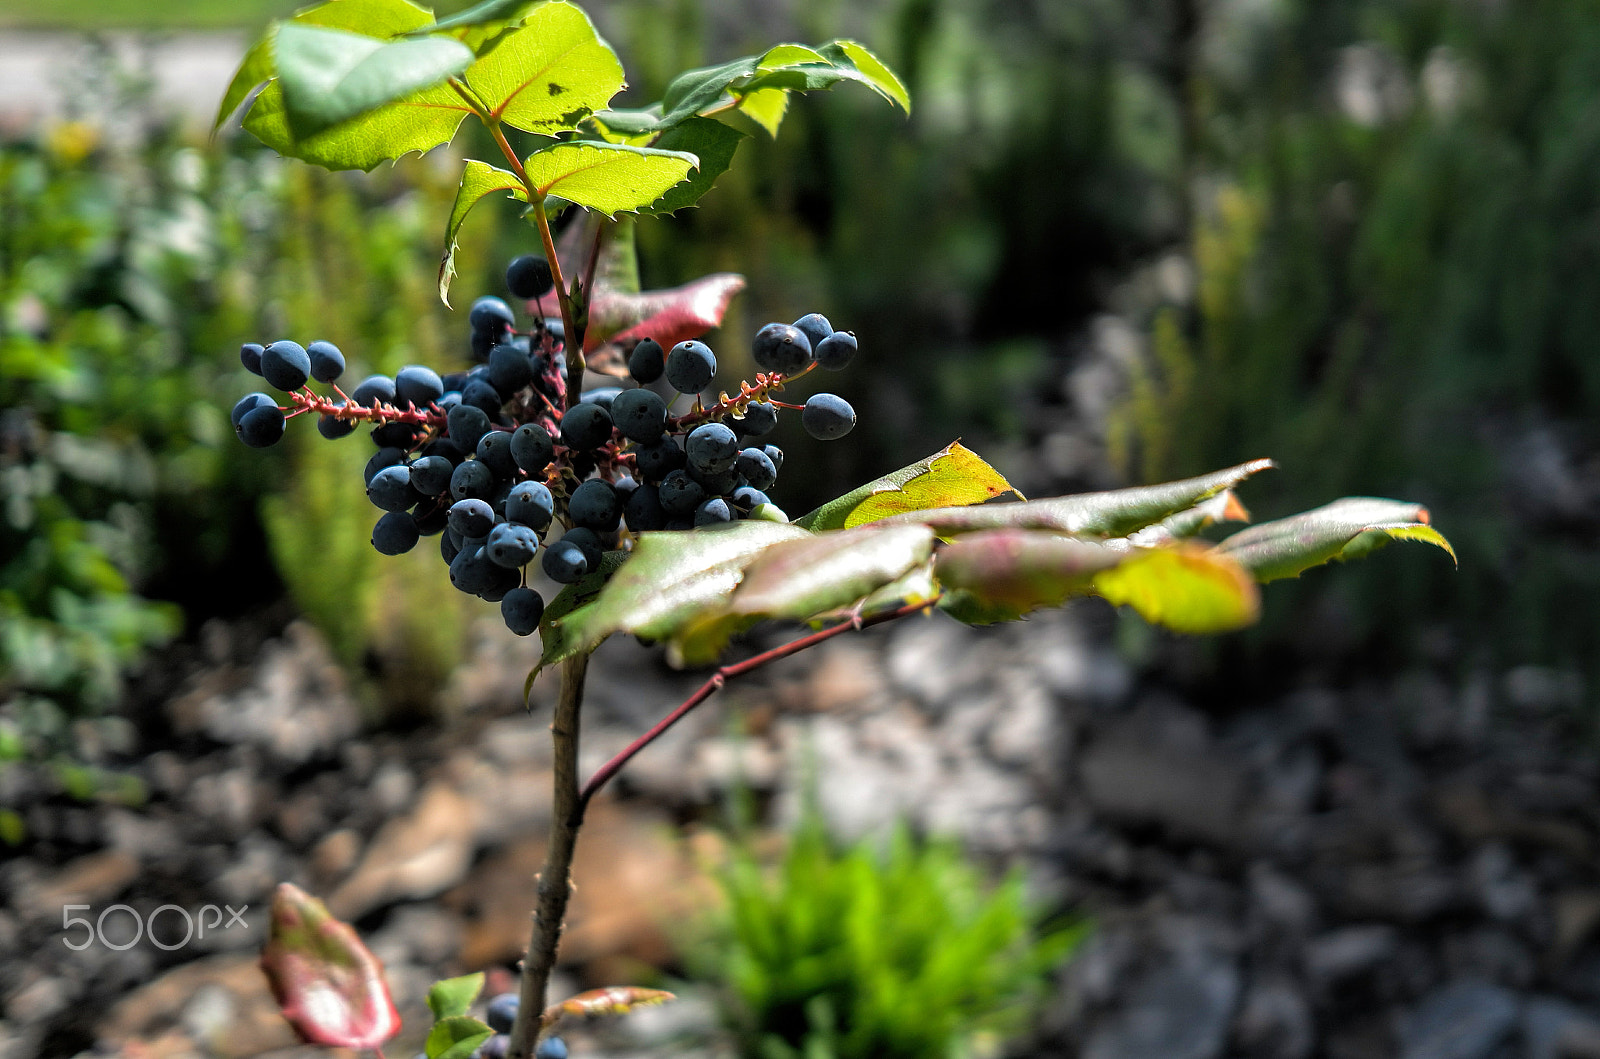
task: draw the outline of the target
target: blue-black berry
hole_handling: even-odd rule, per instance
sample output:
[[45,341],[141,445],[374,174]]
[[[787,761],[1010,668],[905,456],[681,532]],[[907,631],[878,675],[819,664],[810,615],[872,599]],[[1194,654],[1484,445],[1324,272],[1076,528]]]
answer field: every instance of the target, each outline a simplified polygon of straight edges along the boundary
[[334,382],[343,374],[346,364],[343,354],[333,343],[323,340],[316,340],[307,345],[306,349],[310,362],[310,374],[312,378],[325,383]]
[[660,344],[652,338],[646,338],[639,341],[629,355],[628,362],[629,373],[637,381],[642,384],[652,383],[662,376],[665,366],[665,354]]
[[690,340],[676,344],[668,354],[665,363],[665,375],[669,384],[681,394],[698,394],[707,388],[716,372],[717,363],[714,353],[705,343]]
[[819,393],[811,396],[807,401],[801,415],[802,425],[808,434],[819,440],[834,440],[848,434],[856,422],[856,416],[852,408],[843,398],[827,393]]
[[810,363],[812,356],[811,344],[805,333],[791,324],[771,323],[763,327],[755,337],[752,348],[753,360],[763,371],[794,374],[802,370]]
[[311,371],[311,360],[304,347],[290,340],[279,340],[266,347],[260,358],[261,373],[270,385],[286,392],[292,392],[305,385]]
[[552,290],[554,283],[552,270],[546,258],[540,255],[526,254],[514,258],[509,264],[506,271],[506,286],[514,297],[525,299],[537,298]]
[[385,555],[399,555],[411,550],[419,540],[420,532],[417,524],[412,515],[405,512],[389,512],[381,517],[376,524],[372,533],[371,542],[376,550]]

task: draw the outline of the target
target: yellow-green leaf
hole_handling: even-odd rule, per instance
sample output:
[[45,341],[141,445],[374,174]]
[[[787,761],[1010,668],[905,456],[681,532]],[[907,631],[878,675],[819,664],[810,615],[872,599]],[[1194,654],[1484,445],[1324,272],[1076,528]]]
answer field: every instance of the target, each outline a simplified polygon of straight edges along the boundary
[[873,53],[863,45],[853,40],[838,39],[822,46],[819,50],[837,65],[849,64],[863,75],[867,83],[886,98],[896,103],[909,115],[911,108],[909,93],[896,74]]
[[693,154],[590,141],[566,141],[529,155],[524,164],[528,177],[542,197],[552,195],[612,217],[617,212],[633,212],[651,204],[686,178],[700,162]]
[[1196,544],[1183,544],[1149,549],[1137,549],[1116,566],[1092,575],[1093,591],[1114,604],[1130,606],[1147,621],[1186,634],[1209,634],[1231,631],[1253,623],[1259,616],[1259,591],[1250,576],[1238,563],[1216,549]]
[[864,524],[905,512],[978,504],[1016,491],[1006,479],[974,453],[956,442],[932,456],[894,472],[825,504],[797,520],[796,524],[815,531],[841,529]]
[[274,46],[279,86],[283,93],[291,132],[297,140],[341,124],[391,102],[438,84],[465,70],[474,58],[470,49],[456,41],[440,37],[426,37],[385,42],[362,34],[327,28],[290,23],[280,27]]
[[1301,514],[1256,525],[1224,539],[1218,549],[1231,556],[1262,582],[1298,576],[1303,570],[1331,561],[1358,558],[1390,540],[1414,540],[1432,544],[1457,559],[1449,542],[1431,526],[1429,512],[1422,505],[1380,498],[1348,497]]
[[446,250],[441,261],[438,278],[439,296],[447,306],[450,281],[455,274],[454,257],[457,247],[457,236],[466,217],[477,202],[496,191],[506,191],[513,199],[526,202],[528,198],[519,179],[513,174],[470,158],[466,164],[448,222],[445,243]]
[[1128,549],[1038,530],[1004,528],[965,534],[939,550],[934,561],[934,575],[948,595],[942,607],[960,620],[974,624],[1013,620],[1039,608],[1057,606],[1071,598],[1088,594],[1092,576],[1124,560]]
[[437,981],[431,986],[427,995],[427,1004],[436,1020],[465,1015],[485,984],[485,976],[482,971],[473,974]]
[[494,117],[522,130],[552,136],[571,129],[592,112],[599,110],[623,87],[623,69],[614,52],[598,35],[584,12],[578,6],[558,0],[533,9],[521,27],[506,34],[465,73],[465,81]]
[[257,97],[245,119],[243,127],[279,153],[334,170],[356,169],[369,170],[384,161],[393,160],[413,151],[423,152],[450,141],[470,109],[446,86],[430,88],[303,139],[293,137],[287,124],[281,87],[275,82],[268,84]]
[[743,94],[739,101],[739,109],[766,130],[771,137],[776,136],[786,113],[789,99],[789,91],[779,88],[766,88],[756,90]]

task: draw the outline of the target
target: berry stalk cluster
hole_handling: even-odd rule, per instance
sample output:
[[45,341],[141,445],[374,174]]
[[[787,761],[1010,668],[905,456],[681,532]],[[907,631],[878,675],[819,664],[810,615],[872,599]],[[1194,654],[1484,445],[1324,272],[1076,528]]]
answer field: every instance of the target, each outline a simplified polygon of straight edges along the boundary
[[[477,299],[469,314],[468,348],[476,367],[443,375],[423,365],[407,365],[394,376],[370,375],[347,394],[335,384],[346,368],[342,351],[327,341],[246,343],[240,351],[244,366],[287,395],[286,407],[268,393],[249,393],[233,407],[232,424],[244,444],[264,448],[282,439],[289,419],[312,413],[326,439],[344,438],[366,424],[377,450],[363,469],[368,498],[384,513],[373,528],[372,545],[383,554],[402,554],[435,534],[455,588],[500,604],[503,620],[518,635],[532,634],[543,615],[544,599],[528,585],[526,568],[537,558],[549,579],[568,585],[599,569],[604,551],[628,548],[634,534],[690,530],[750,518],[787,519],[768,497],[784,460],[780,448],[760,441],[775,428],[781,409],[798,410],[806,432],[823,441],[845,436],[857,421],[850,404],[834,394],[817,393],[800,406],[776,399],[783,387],[818,367],[836,371],[849,365],[858,347],[854,334],[835,330],[821,313],[763,327],[752,342],[757,378],[707,405],[703,399],[717,371],[717,355],[703,341],[683,340],[668,350],[649,337],[636,342],[626,359],[633,386],[595,387],[569,407],[563,325],[558,319],[536,317],[522,332],[507,301],[492,295]],[[546,258],[523,254],[507,267],[507,288],[517,299],[534,300],[549,291],[553,282]],[[331,396],[310,389],[312,380],[329,386]],[[689,406],[674,416],[675,402]]]

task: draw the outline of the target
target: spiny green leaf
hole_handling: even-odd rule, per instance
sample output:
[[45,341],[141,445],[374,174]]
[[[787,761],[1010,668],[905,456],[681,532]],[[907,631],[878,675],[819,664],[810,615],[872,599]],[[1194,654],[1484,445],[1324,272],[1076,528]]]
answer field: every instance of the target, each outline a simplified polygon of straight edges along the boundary
[[601,128],[601,137],[609,142],[633,143],[637,145],[645,145],[653,135],[660,130],[661,122],[660,104],[648,108],[638,109],[601,110],[591,117]]
[[484,1],[426,27],[426,32],[436,32],[506,21],[534,6],[533,0],[482,0]]
[[787,110],[789,99],[789,92],[780,88],[763,88],[743,93],[739,100],[739,109],[763,128],[772,137],[776,137]]
[[301,140],[291,136],[284,109],[281,87],[275,82],[268,84],[257,97],[245,119],[244,128],[277,152],[334,170],[356,169],[369,170],[384,161],[393,160],[413,151],[423,152],[450,141],[470,110],[448,87],[433,87]]
[[1233,486],[1260,471],[1274,466],[1271,460],[1256,460],[1217,472],[1164,484],[1008,504],[989,504],[918,511],[891,516],[891,522],[925,522],[943,536],[1004,527],[1048,530],[1075,535],[1121,537],[1157,522]]
[[1068,599],[1088,593],[1093,575],[1124,560],[1127,551],[1102,542],[1085,540],[1037,530],[1004,528],[976,532],[959,537],[938,551],[934,564],[935,577],[947,594],[941,607],[970,625],[1014,620],[1036,609],[1060,605]]
[[711,661],[721,652],[732,634],[761,620],[777,618],[808,620],[826,612],[859,601],[929,560],[934,542],[934,533],[922,526],[865,527],[794,539],[768,546],[745,568],[743,580],[724,606],[696,616],[673,635],[672,650],[677,663],[692,665]]
[[640,212],[655,215],[665,215],[696,204],[700,197],[710,190],[719,176],[728,169],[739,143],[744,137],[743,133],[720,121],[710,118],[692,117],[659,136],[653,146],[657,149],[691,154],[698,159],[698,165],[688,180],[672,188]]
[[481,991],[486,980],[483,972],[437,981],[431,986],[427,995],[427,1003],[436,1020],[465,1015]]
[[911,108],[909,93],[902,82],[886,64],[862,44],[849,39],[837,39],[821,46],[818,50],[837,65],[849,64],[864,76],[866,82],[886,98],[896,103],[909,115]]
[[718,65],[690,70],[680,74],[668,85],[661,102],[662,115],[659,127],[669,127],[678,123],[721,100],[735,80],[755,73],[759,65],[759,57],[747,56]]
[[276,66],[292,134],[299,140],[442,82],[466,69],[473,61],[472,51],[457,41],[436,37],[402,40],[386,43],[358,33],[293,23],[281,26],[274,43]]
[[1297,575],[1307,569],[1330,561],[1358,558],[1389,540],[1415,540],[1433,544],[1456,558],[1450,543],[1429,524],[1428,510],[1421,505],[1379,498],[1348,497],[1298,515],[1253,526],[1225,539],[1218,548],[1244,566],[1260,583]]
[[618,212],[633,212],[652,203],[685,178],[700,161],[692,154],[589,141],[568,141],[555,144],[527,157],[524,164],[528,177],[542,196],[554,195],[611,217]]
[[1178,512],[1153,525],[1145,527],[1130,535],[1130,540],[1135,546],[1150,547],[1193,536],[1212,524],[1231,521],[1250,522],[1250,515],[1230,488],[1221,492],[1186,510]]
[[493,117],[521,130],[552,136],[574,128],[593,111],[601,109],[623,86],[623,69],[615,54],[595,31],[586,14],[575,5],[558,0],[535,8],[520,28],[510,32],[468,69],[464,79]]
[[1092,576],[1093,591],[1113,604],[1130,606],[1147,621],[1185,634],[1212,634],[1236,630],[1253,623],[1259,617],[1259,591],[1247,572],[1235,560],[1213,548],[1191,543],[1150,549],[1136,549],[1115,566]]
[[449,285],[455,274],[454,259],[459,231],[471,209],[484,197],[496,191],[507,191],[513,199],[526,202],[528,198],[519,179],[513,174],[470,158],[466,164],[447,225],[444,253],[438,275],[438,287],[441,300],[448,306]]
[[[411,31],[429,24],[432,16],[428,10],[406,0],[332,0],[300,11],[293,15],[290,22],[350,31],[372,37],[385,38]],[[273,40],[282,23],[274,22],[248,51],[224,95],[213,128],[218,127],[233,113],[255,87],[275,76]]]
[[797,520],[796,524],[816,532],[857,526],[904,512],[981,503],[1015,490],[1002,476],[979,457],[955,441],[938,453],[860,487],[818,508]]
[[428,1059],[470,1059],[479,1045],[494,1035],[494,1031],[487,1025],[473,1018],[462,1016],[441,1018],[435,1022],[425,1041],[424,1052]]
[[616,631],[631,631],[653,639],[667,638],[695,614],[719,605],[742,581],[744,568],[757,554],[774,544],[809,535],[791,524],[745,521],[719,528],[682,532],[644,533],[630,558],[602,590],[594,602],[555,619],[545,618],[543,666],[592,648]]

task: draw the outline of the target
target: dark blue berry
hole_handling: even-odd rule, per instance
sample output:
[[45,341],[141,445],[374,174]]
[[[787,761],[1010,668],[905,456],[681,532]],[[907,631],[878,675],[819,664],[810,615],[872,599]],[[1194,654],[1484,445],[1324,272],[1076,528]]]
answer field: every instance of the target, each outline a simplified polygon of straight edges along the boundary
[[492,417],[500,412],[506,399],[495,387],[486,375],[485,377],[469,379],[462,391],[460,400],[462,404],[478,408]]
[[523,299],[538,298],[551,290],[554,284],[552,270],[546,258],[540,255],[526,254],[514,258],[509,264],[506,271],[506,285],[512,296]]
[[540,1042],[535,1053],[535,1059],[568,1059],[568,1050],[563,1038],[554,1035]]
[[374,505],[384,511],[393,512],[405,511],[423,498],[411,485],[409,468],[401,463],[383,469],[373,476],[367,486],[367,496]]
[[[537,630],[544,608],[544,600],[537,591],[522,586],[508,592],[501,603],[502,617],[509,630],[520,636],[527,636]],[[508,1018],[503,1015],[504,1029],[500,1032],[508,1032],[515,1016],[517,998],[512,994],[512,1005]],[[491,1027],[496,1027],[496,1014],[495,1001],[491,1001],[488,1013]]]
[[409,450],[426,430],[420,425],[396,421],[385,423],[373,429],[370,436],[377,447],[396,447]]
[[412,512],[420,536],[431,536],[442,533],[448,526],[448,508],[435,498],[429,497],[417,505]]
[[502,399],[508,398],[533,382],[533,373],[526,352],[511,344],[502,343],[492,348],[488,359],[489,381]]
[[667,414],[667,403],[651,390],[640,388],[625,391],[617,395],[611,404],[610,413],[616,428],[628,439],[641,444],[651,443],[660,438],[665,429]]
[[652,338],[645,338],[636,344],[628,358],[628,367],[630,375],[639,383],[644,384],[652,383],[663,375],[665,364],[665,354],[660,344]]
[[754,448],[747,448],[740,451],[735,466],[738,473],[745,478],[749,485],[759,490],[770,489],[776,480],[777,471],[771,460],[763,450]]
[[481,461],[471,460],[461,464],[453,471],[450,487],[450,494],[456,500],[471,498],[481,499],[487,501],[492,495],[495,489],[494,473]]
[[511,452],[511,433],[503,430],[491,430],[481,437],[476,448],[476,456],[483,462],[500,478],[512,478],[517,472],[518,466]]
[[250,372],[257,375],[262,375],[261,360],[264,347],[257,343],[245,343],[241,346],[240,355],[241,363]]
[[819,366],[827,370],[841,370],[848,366],[857,353],[857,339],[853,333],[840,331],[832,333],[815,348],[815,358]]
[[664,529],[667,517],[661,504],[658,486],[646,484],[640,486],[629,495],[624,505],[624,515],[628,528],[637,533]]
[[336,439],[348,436],[354,432],[357,425],[354,421],[344,420],[332,415],[324,414],[319,417],[317,427],[319,434],[330,440]]
[[808,434],[819,440],[833,440],[847,435],[856,423],[856,416],[852,408],[843,398],[827,393],[819,393],[811,396],[807,401],[801,415],[802,425]]
[[541,564],[544,572],[550,579],[558,583],[569,584],[580,580],[588,572],[589,566],[588,561],[583,551],[577,544],[563,539],[552,544],[544,550]]
[[594,449],[611,438],[613,425],[610,414],[605,408],[597,404],[580,404],[564,412],[561,424],[561,439],[567,447],[580,450]]
[[784,453],[776,444],[768,444],[763,447],[763,451],[772,462],[775,470],[780,471],[783,463]]
[[447,429],[450,440],[465,453],[475,451],[477,444],[491,428],[489,417],[481,408],[467,404],[463,404],[451,409],[447,415]]
[[610,411],[614,400],[624,390],[620,387],[608,386],[594,388],[583,393],[580,398],[580,403],[596,404]]
[[731,502],[734,507],[742,511],[747,512],[762,504],[767,504],[771,502],[765,492],[747,484],[734,490],[731,496]]
[[310,357],[302,346],[290,340],[281,340],[268,345],[262,353],[260,364],[262,374],[269,384],[278,389],[288,392],[297,390],[305,384],[310,375],[311,367]]
[[778,419],[778,412],[775,406],[767,402],[752,402],[746,408],[744,418],[731,420],[730,426],[743,437],[759,437],[770,433],[776,426]]
[[467,545],[461,547],[450,565],[450,578],[453,586],[468,595],[476,595],[493,587],[500,569],[490,560],[481,545]]
[[635,466],[645,481],[659,481],[672,471],[682,469],[686,464],[686,457],[678,442],[670,437],[665,437],[655,443],[640,446],[635,449]]
[[664,372],[669,385],[682,394],[698,394],[707,388],[716,372],[717,362],[714,353],[707,345],[699,341],[689,340],[676,344],[667,355]]
[[732,521],[734,516],[727,501],[719,497],[715,497],[705,501],[696,508],[693,518],[693,524],[697,527],[724,523]]
[[683,470],[675,470],[665,476],[659,486],[659,502],[669,516],[689,517],[705,498],[705,490]]
[[599,568],[604,549],[600,534],[586,527],[576,527],[569,530],[562,536],[561,540],[578,546],[585,556],[589,570],[593,571]]
[[515,316],[511,308],[504,300],[494,296],[484,296],[476,299],[469,311],[468,323],[473,331],[496,332],[512,329],[515,321]]
[[269,395],[258,392],[253,392],[239,399],[233,407],[230,416],[232,425],[237,432],[241,420],[245,414],[257,407],[270,405],[276,407],[276,400]]
[[780,323],[770,323],[762,328],[755,337],[752,348],[753,360],[763,371],[794,375],[810,364],[812,352],[810,342],[805,333],[792,325]]
[[376,550],[385,555],[398,555],[410,551],[419,540],[420,532],[414,517],[406,512],[391,511],[380,518],[374,528],[370,542]]
[[706,423],[692,430],[685,441],[685,450],[689,466],[713,474],[721,473],[733,466],[739,451],[737,436],[729,427],[721,423]]
[[575,525],[601,532],[610,532],[616,529],[620,520],[622,504],[613,487],[602,479],[590,479],[580,484],[573,492],[568,501],[568,515]]
[[350,394],[351,403],[359,406],[376,407],[381,404],[392,404],[396,394],[394,380],[385,375],[372,375],[363,380]]
[[504,568],[519,569],[532,560],[538,549],[538,537],[532,529],[523,525],[508,522],[495,526],[489,533],[486,546],[491,561]]
[[236,432],[241,441],[248,446],[256,448],[265,448],[277,443],[285,433],[285,414],[273,403],[259,405],[246,411],[239,419]]
[[507,496],[505,507],[505,517],[510,521],[527,525],[538,531],[546,529],[552,520],[554,513],[554,499],[548,488],[541,482],[520,482],[513,486]]
[[381,449],[370,458],[365,466],[363,474],[365,484],[370,484],[374,476],[383,469],[403,463],[404,459],[404,452],[398,448],[386,447]]
[[310,374],[312,378],[325,383],[334,382],[342,375],[346,367],[344,355],[333,343],[323,340],[312,341],[305,349],[310,360]]
[[440,455],[425,455],[412,462],[409,467],[410,483],[415,490],[422,495],[436,497],[447,492],[454,467],[450,460]]
[[454,502],[448,510],[449,527],[462,538],[486,538],[494,526],[494,512],[487,501],[477,498],[467,498]]
[[432,369],[422,365],[406,365],[395,376],[395,390],[398,404],[403,408],[408,403],[425,410],[430,404],[438,402],[443,396],[445,389],[442,379]]
[[536,423],[527,423],[518,427],[511,435],[510,452],[518,467],[530,474],[536,475],[542,473],[554,457],[553,440],[543,426]]
[[806,335],[812,349],[815,353],[820,343],[833,332],[833,327],[826,317],[819,313],[810,313],[795,321],[792,326]]

